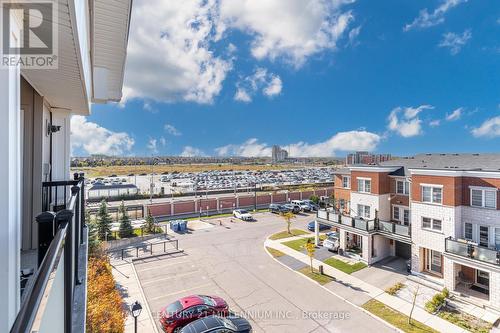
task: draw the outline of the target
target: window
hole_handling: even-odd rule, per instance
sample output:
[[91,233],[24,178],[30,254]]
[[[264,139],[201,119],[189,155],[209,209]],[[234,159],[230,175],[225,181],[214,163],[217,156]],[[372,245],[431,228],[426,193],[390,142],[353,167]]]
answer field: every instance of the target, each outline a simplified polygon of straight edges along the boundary
[[410,211],[406,209],[404,209],[403,218],[403,222],[405,225],[409,225],[409,215]]
[[484,247],[488,247],[489,245],[489,228],[486,226],[480,226],[479,229],[479,245]]
[[442,256],[440,252],[428,249],[425,249],[426,265],[426,270],[435,273],[442,274],[441,265],[442,267]]
[[345,188],[350,188],[350,177],[348,176],[343,176],[342,179],[342,187]]
[[464,238],[467,240],[473,240],[473,227],[471,223],[465,223],[464,226]]
[[408,195],[409,193],[409,182],[407,181],[397,180],[396,183],[396,193],[399,194]]
[[357,183],[358,181],[358,192],[370,193],[371,191],[371,180],[369,179],[364,179],[358,178]]
[[422,217],[422,229],[428,229],[436,231],[441,231],[442,229],[442,222],[441,220],[433,219],[425,217]]
[[442,188],[440,187],[428,186],[422,186],[422,202],[440,204],[442,203]]
[[393,219],[399,221],[400,219],[400,211],[399,207],[395,207],[397,206],[393,207]]
[[497,190],[495,189],[483,189],[471,188],[471,206],[478,207],[487,208],[491,208],[496,209],[496,205],[497,197],[496,198]]
[[345,199],[339,199],[339,206],[341,210],[344,210],[345,206]]
[[358,216],[364,218],[370,218],[370,206],[358,204]]
[[495,228],[495,248],[497,251],[500,250],[500,228]]

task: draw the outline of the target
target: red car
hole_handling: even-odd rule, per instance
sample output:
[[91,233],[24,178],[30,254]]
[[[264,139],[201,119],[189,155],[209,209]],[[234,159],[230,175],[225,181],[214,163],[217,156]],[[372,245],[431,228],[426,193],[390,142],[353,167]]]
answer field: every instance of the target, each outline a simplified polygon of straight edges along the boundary
[[162,309],[160,315],[160,322],[164,331],[167,333],[178,333],[185,325],[202,317],[212,315],[227,316],[229,312],[227,303],[222,298],[215,296],[191,295],[180,299]]

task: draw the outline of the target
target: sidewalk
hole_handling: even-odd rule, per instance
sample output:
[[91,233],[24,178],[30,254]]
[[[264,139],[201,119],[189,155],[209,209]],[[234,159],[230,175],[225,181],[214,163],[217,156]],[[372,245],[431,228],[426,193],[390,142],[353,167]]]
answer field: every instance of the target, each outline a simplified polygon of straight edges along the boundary
[[[341,284],[351,289],[354,294],[361,292],[364,294],[363,301],[373,298],[398,311],[408,316],[411,310],[411,303],[397,297],[389,295],[382,290],[359,279],[323,263],[317,259],[313,259],[313,264],[314,268],[318,269],[319,265],[323,265],[324,271],[327,275],[334,277],[337,281],[324,285],[324,287],[337,296],[358,306],[361,306],[358,302],[350,300],[348,295],[341,295],[336,291],[340,288],[329,288],[329,284]],[[466,333],[467,331],[449,322],[431,314],[421,308],[415,307],[413,311],[412,318],[440,332],[455,333]],[[276,241],[267,239],[265,243],[265,247],[270,247],[278,250],[300,261],[309,266],[310,260],[307,255],[294,250],[280,243],[292,240],[287,238]],[[357,299],[357,296],[352,297]]]
[[[117,266],[113,266],[112,269],[113,275],[125,303],[129,305],[137,301],[142,305],[142,311],[138,319],[138,332],[146,332],[159,333],[157,327],[154,323],[152,314],[142,292],[134,267],[132,263],[124,263]],[[134,333],[134,320],[131,315],[126,316],[125,333]]]

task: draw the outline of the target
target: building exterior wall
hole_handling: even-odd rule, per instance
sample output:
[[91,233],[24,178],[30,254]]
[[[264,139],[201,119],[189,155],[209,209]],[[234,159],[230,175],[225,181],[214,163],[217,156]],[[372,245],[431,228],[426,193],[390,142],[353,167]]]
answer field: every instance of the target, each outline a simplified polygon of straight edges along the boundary
[[473,241],[477,243],[479,242],[479,225],[489,227],[489,234],[490,246],[494,246],[495,236],[495,228],[500,228],[500,210],[489,209],[483,208],[479,208],[467,206],[461,206],[462,217],[460,227],[457,231],[455,238],[464,238],[464,223],[471,223],[473,227]]

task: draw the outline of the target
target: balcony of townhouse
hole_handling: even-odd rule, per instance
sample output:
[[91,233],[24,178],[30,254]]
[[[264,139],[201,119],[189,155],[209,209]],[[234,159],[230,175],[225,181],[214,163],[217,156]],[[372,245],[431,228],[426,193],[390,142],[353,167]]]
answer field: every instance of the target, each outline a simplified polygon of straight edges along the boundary
[[338,210],[330,208],[331,209],[320,209],[317,213],[317,217],[322,224],[330,225],[348,231],[355,232],[359,232],[366,235],[376,231],[375,220],[371,220],[365,219],[358,217],[353,217],[340,212]]
[[392,239],[408,243],[411,242],[411,226],[391,221],[385,221],[377,219],[376,222],[376,229],[379,234],[386,236]]
[[87,247],[88,231],[85,224],[84,181],[83,175],[75,175],[74,180],[67,181],[43,182],[42,201],[43,212],[37,216],[39,242],[36,260],[37,266],[32,273],[21,277],[21,305],[10,332],[85,332],[86,302]]
[[453,237],[448,237],[445,241],[445,252],[453,256],[457,256],[480,262],[487,265],[490,265],[494,268],[500,269],[500,251],[495,249],[479,245],[475,243],[469,241],[457,239],[451,238]]

